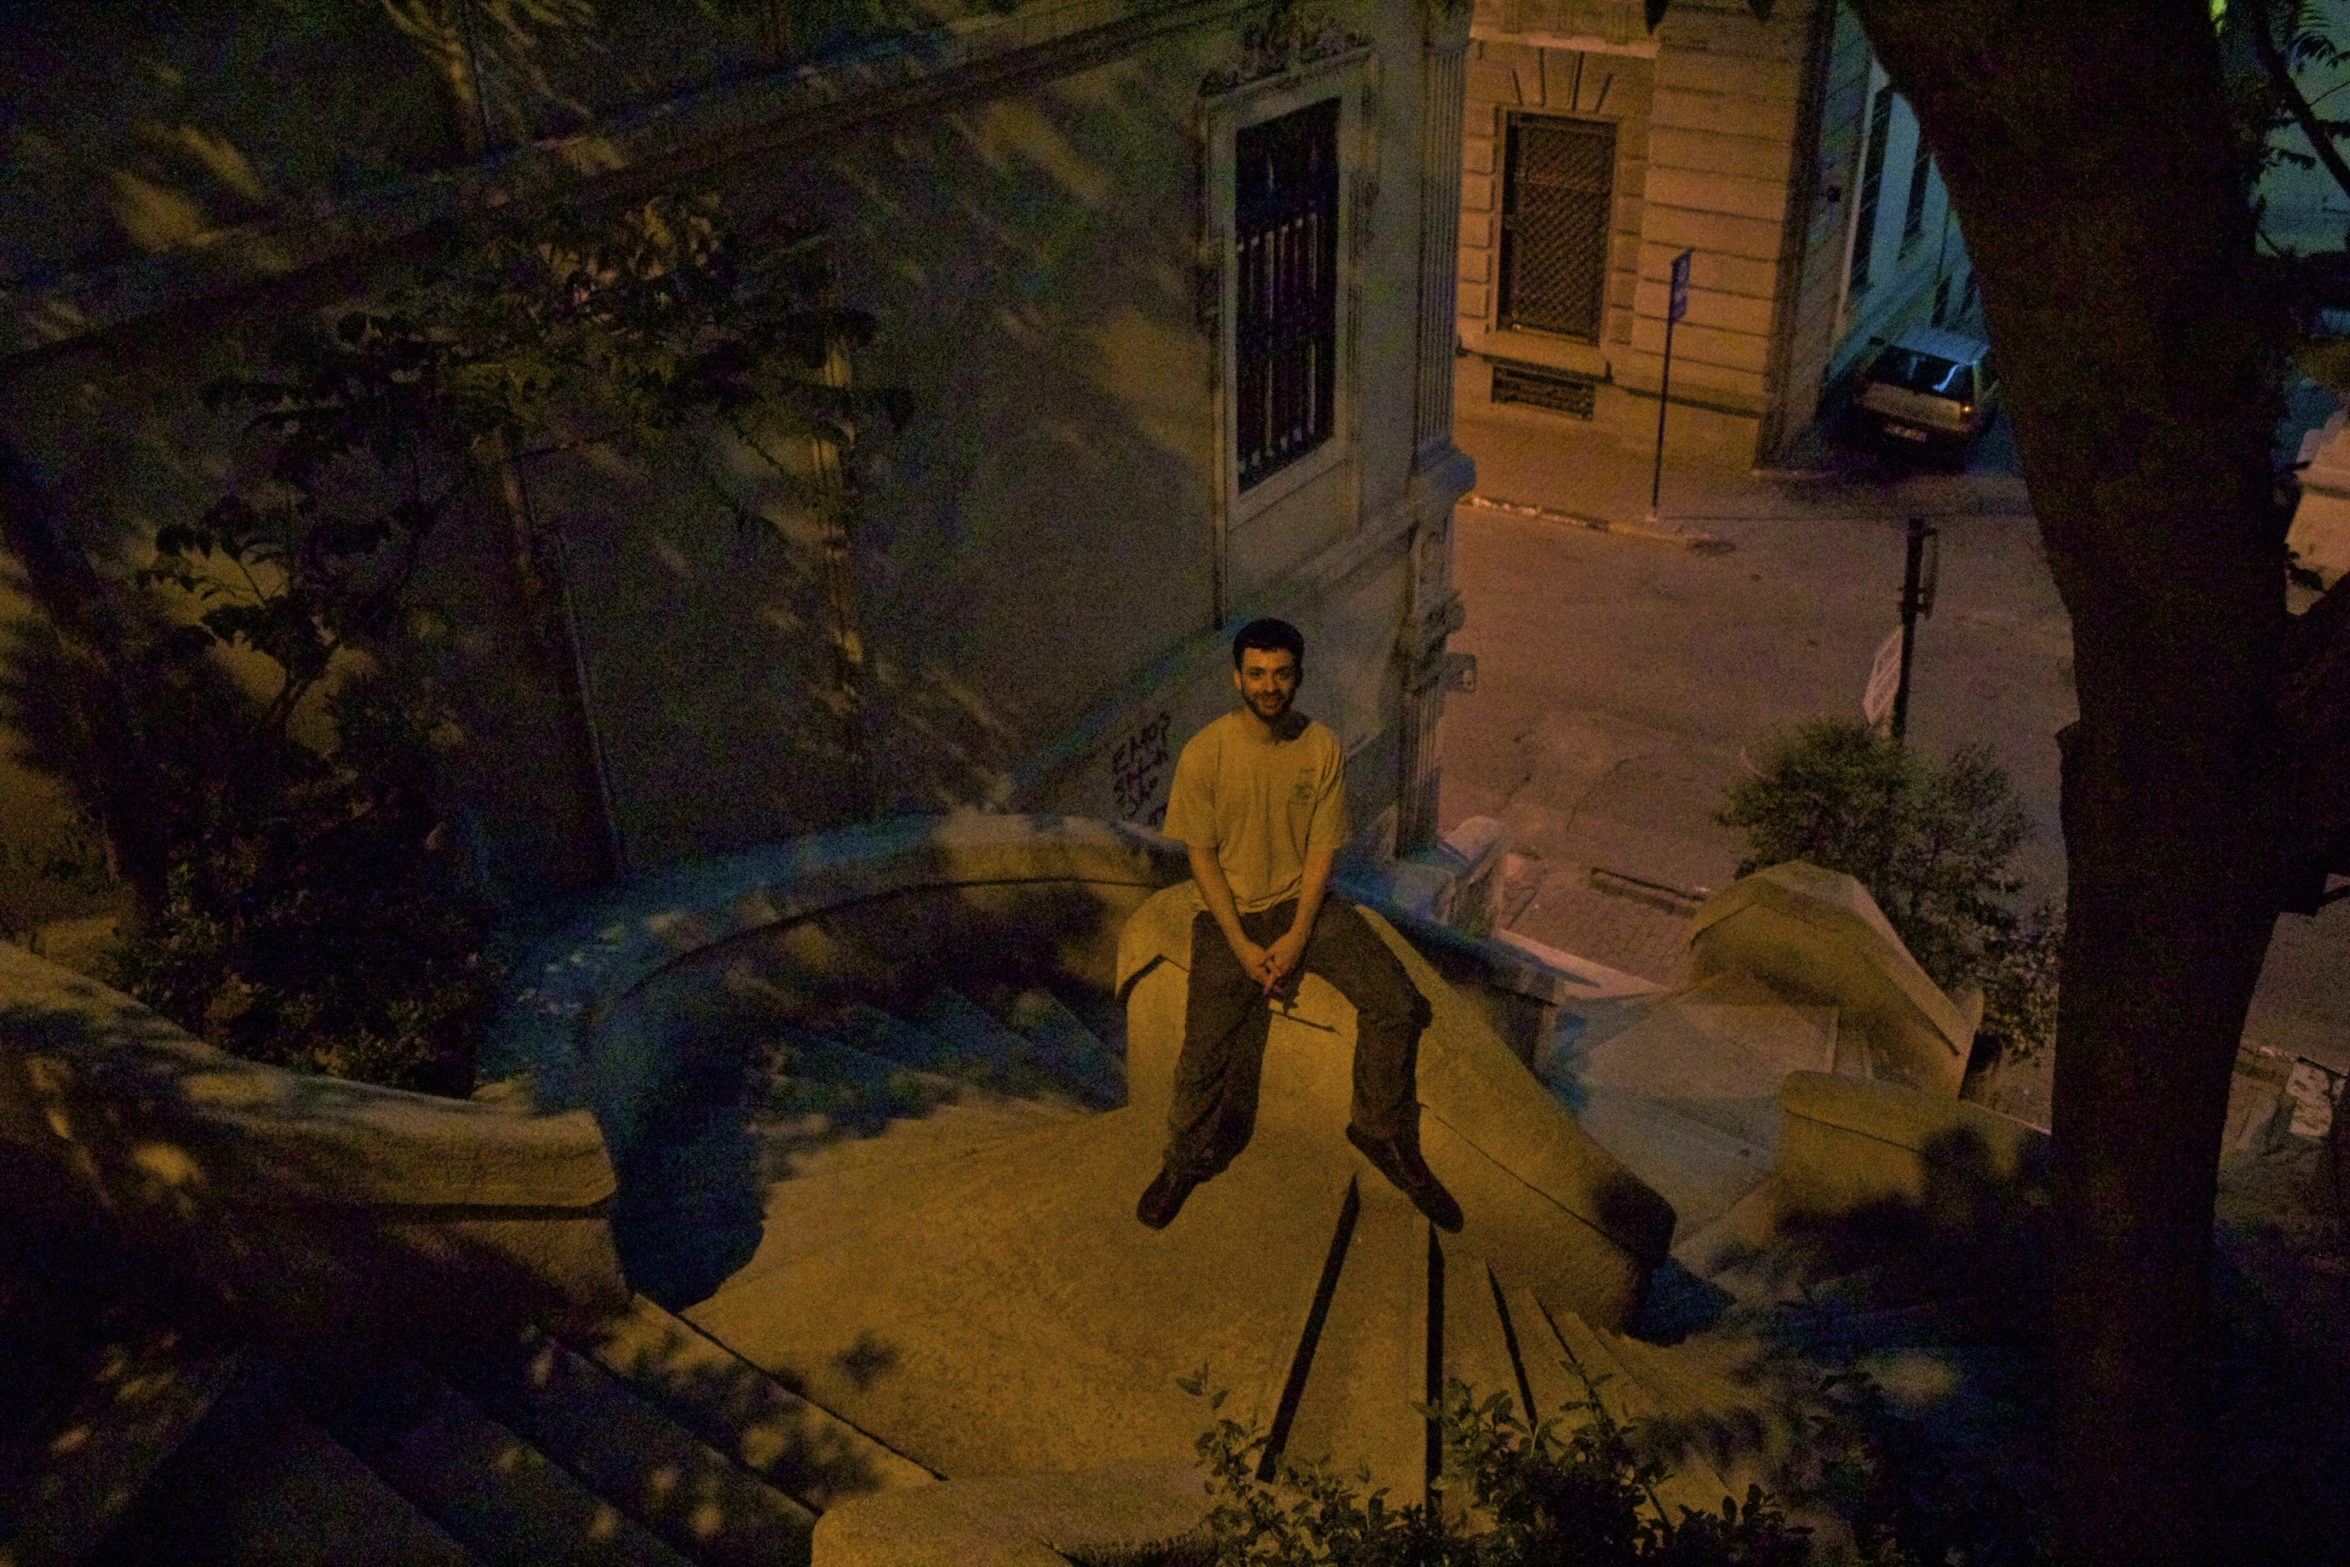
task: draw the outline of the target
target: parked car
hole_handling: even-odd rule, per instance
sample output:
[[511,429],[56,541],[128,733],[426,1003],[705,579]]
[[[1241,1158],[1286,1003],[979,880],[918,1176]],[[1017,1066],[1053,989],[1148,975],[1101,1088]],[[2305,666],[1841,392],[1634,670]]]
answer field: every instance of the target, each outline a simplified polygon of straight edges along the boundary
[[2000,387],[1987,343],[1940,329],[1919,328],[1905,331],[1888,344],[1861,375],[1852,411],[1859,430],[1895,446],[1962,461],[1995,415]]

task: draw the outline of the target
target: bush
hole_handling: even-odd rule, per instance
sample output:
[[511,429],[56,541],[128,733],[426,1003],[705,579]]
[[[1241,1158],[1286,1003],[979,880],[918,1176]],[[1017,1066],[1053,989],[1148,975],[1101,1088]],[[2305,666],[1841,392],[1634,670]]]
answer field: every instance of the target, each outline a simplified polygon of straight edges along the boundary
[[1974,983],[1985,992],[1984,1028],[2018,1057],[2052,1045],[2062,911],[2046,902],[2020,914],[2012,904],[2023,884],[2010,871],[2014,856],[2032,832],[2005,773],[1982,746],[1962,746],[1937,770],[1899,742],[1846,719],[1822,719],[1798,726],[1776,743],[1756,771],[1732,784],[1715,821],[1747,833],[1738,876],[1796,859],[1855,877],[1869,892],[1921,967],[1948,992]]
[[284,740],[209,778],[172,848],[164,905],[118,943],[111,978],[125,990],[223,1050],[272,1065],[460,1097],[473,1086],[473,1048],[497,1001],[495,977],[480,958],[491,914],[454,863],[429,785],[430,745],[416,695],[399,700],[377,680],[353,681],[327,700],[338,740],[330,756]]
[[[553,550],[521,495],[528,464],[591,440],[683,444],[709,495],[749,528],[765,514],[727,485],[712,443],[725,438],[773,468],[767,478],[845,531],[851,504],[843,485],[801,473],[787,454],[804,438],[847,449],[859,419],[904,411],[898,393],[838,386],[835,359],[870,332],[870,319],[828,305],[828,262],[811,230],[737,238],[715,196],[659,197],[618,214],[537,213],[528,232],[494,228],[452,244],[447,262],[372,304],[296,325],[253,373],[215,382],[206,400],[249,412],[236,482],[198,517],[152,529],[152,556],[127,592],[32,504],[0,505],[0,521],[45,614],[14,628],[0,695],[34,765],[62,780],[138,907],[112,978],[184,1027],[238,1054],[283,1065],[456,1094],[471,1088],[470,1046],[495,996],[479,955],[490,913],[459,871],[434,801],[435,737],[458,729],[434,686],[414,579],[432,536],[447,526],[508,526],[525,628],[544,632]],[[263,675],[259,694],[227,678],[229,655]],[[31,488],[6,467],[9,501],[27,502]],[[566,654],[544,635],[538,655],[559,669]]]
[[[1561,1412],[1582,1417],[1570,1435],[1552,1420],[1526,1425],[1505,1393],[1479,1400],[1468,1386],[1454,1379],[1431,1411],[1443,1434],[1448,1504],[1389,1507],[1382,1491],[1363,1492],[1368,1472],[1347,1479],[1322,1466],[1281,1459],[1270,1483],[1257,1477],[1267,1439],[1251,1426],[1223,1417],[1196,1444],[1211,1477],[1206,1546],[1187,1556],[1183,1547],[1163,1553],[1164,1562],[1203,1561],[1218,1567],[1526,1567],[1557,1562],[1582,1567],[1798,1567],[1808,1558],[1809,1530],[1795,1525],[1755,1487],[1742,1503],[1726,1498],[1718,1515],[1688,1509],[1671,1519],[1653,1492],[1665,1468],[1637,1458],[1633,1431],[1614,1422],[1594,1398]],[[1203,1393],[1204,1375],[1183,1382],[1187,1392]],[[1211,1410],[1220,1410],[1224,1393],[1209,1394]]]

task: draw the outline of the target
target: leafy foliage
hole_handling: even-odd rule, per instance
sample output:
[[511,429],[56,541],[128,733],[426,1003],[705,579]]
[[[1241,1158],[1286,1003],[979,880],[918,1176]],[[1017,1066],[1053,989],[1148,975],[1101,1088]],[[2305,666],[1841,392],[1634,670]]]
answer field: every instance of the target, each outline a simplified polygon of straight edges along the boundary
[[1930,766],[1899,742],[1852,721],[1825,718],[1798,726],[1778,742],[1752,774],[1733,782],[1715,819],[1748,835],[1737,875],[1796,859],[1850,875],[1864,885],[1922,968],[1946,990],[1977,983],[1985,993],[1984,1026],[2022,1056],[2046,1047],[2054,1039],[2056,967],[2062,941],[2062,914],[2049,902],[2019,914],[2011,902],[2023,888],[2009,867],[2032,830],[2005,774],[1982,746],[1959,747],[1941,769]]
[[106,868],[102,847],[76,825],[0,841],[0,940],[34,943],[40,926],[48,921],[102,908],[116,888]]
[[1860,1567],[2035,1567],[2048,1562],[2045,1464],[2023,1463],[2025,1450],[2012,1443],[1992,1457],[1951,1440],[1929,1421],[1900,1414],[1875,1380],[1857,1370],[1826,1373],[1820,1380],[1829,1412],[1817,1417],[1811,1461],[1816,1474],[1803,1490],[1849,1522]]
[[[151,832],[168,847],[136,887],[142,916],[121,950],[118,977],[134,993],[214,1043],[255,1058],[413,1087],[462,1092],[492,981],[477,957],[491,912],[463,875],[433,793],[436,754],[459,734],[454,709],[434,678],[425,631],[436,617],[413,591],[429,540],[452,523],[509,525],[525,595],[543,597],[542,544],[528,507],[527,472],[537,459],[594,442],[668,444],[691,463],[716,501],[748,525],[762,512],[730,487],[711,449],[755,455],[777,487],[845,533],[851,501],[837,477],[796,458],[810,443],[844,449],[862,418],[898,409],[893,396],[847,388],[843,357],[871,323],[829,305],[821,238],[806,230],[742,241],[711,197],[661,197],[611,218],[560,211],[450,247],[450,260],[376,302],[286,332],[260,373],[217,382],[208,400],[245,411],[253,456],[245,477],[193,521],[161,527],[128,614],[51,617],[82,629],[23,640],[8,692],[49,764],[113,844]],[[228,656],[266,672],[256,694],[221,676]],[[81,677],[44,687],[30,666]],[[135,796],[93,781],[141,779]]]
[[[1389,1506],[1382,1490],[1363,1494],[1367,1470],[1349,1480],[1320,1465],[1279,1459],[1272,1482],[1258,1478],[1267,1439],[1250,1425],[1221,1416],[1196,1444],[1210,1476],[1209,1559],[1218,1567],[1611,1567],[1638,1563],[1672,1567],[1798,1567],[1808,1558],[1808,1534],[1753,1487],[1743,1502],[1726,1497],[1719,1514],[1685,1509],[1673,1520],[1654,1496],[1665,1467],[1637,1456],[1632,1428],[1617,1424],[1594,1397],[1530,1426],[1518,1418],[1507,1393],[1479,1399],[1466,1384],[1452,1379],[1431,1410],[1444,1438],[1446,1504]],[[1220,1411],[1225,1394],[1205,1392],[1205,1372],[1179,1384]]]
[[429,785],[430,743],[417,714],[429,706],[381,682],[358,678],[327,699],[339,740],[330,756],[291,742],[259,749],[245,762],[206,780],[170,866],[166,901],[155,917],[118,948],[115,976],[124,988],[211,1042],[249,1059],[394,1086],[460,1095],[472,1087],[471,1048],[495,1001],[495,987],[479,956],[491,912],[453,864]]

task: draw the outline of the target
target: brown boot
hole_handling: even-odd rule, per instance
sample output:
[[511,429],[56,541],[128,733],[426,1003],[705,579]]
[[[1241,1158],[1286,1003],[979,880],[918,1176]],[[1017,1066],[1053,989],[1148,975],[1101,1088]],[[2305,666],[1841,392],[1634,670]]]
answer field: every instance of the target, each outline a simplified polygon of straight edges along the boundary
[[1461,1231],[1465,1219],[1459,1205],[1428,1167],[1416,1147],[1397,1139],[1369,1137],[1350,1124],[1345,1130],[1349,1141],[1434,1224],[1451,1234]]
[[1191,1191],[1200,1183],[1201,1177],[1178,1171],[1171,1166],[1164,1165],[1142,1195],[1137,1206],[1137,1217],[1145,1226],[1155,1230],[1164,1229],[1177,1215]]

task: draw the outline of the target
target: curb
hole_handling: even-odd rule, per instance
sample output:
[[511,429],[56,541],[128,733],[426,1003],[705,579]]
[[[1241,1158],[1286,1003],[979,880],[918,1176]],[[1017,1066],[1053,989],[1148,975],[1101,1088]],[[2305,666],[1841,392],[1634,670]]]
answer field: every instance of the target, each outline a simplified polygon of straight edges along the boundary
[[1510,501],[1473,493],[1462,498],[1461,505],[1622,536],[1642,538],[1680,546],[1702,554],[1728,553],[1736,548],[1734,542],[1697,531],[1587,517],[1533,504]]

